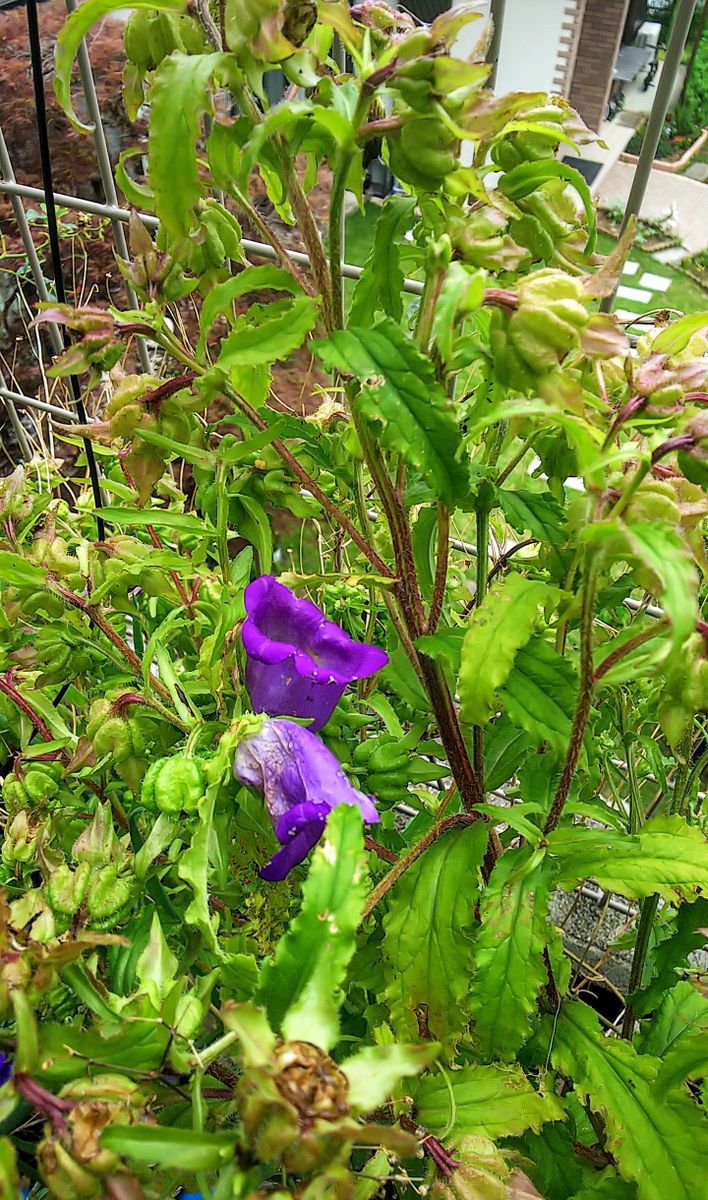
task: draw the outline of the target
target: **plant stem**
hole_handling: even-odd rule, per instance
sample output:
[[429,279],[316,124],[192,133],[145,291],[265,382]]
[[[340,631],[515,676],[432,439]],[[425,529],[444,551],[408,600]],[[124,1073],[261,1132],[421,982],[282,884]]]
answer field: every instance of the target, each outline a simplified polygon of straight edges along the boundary
[[[628,995],[630,996],[640,988],[646,956],[648,949],[654,920],[658,909],[659,895],[655,893],[647,897],[641,902],[638,926],[628,985]],[[633,1006],[627,1002],[622,1027],[622,1037],[631,1041],[635,1020],[635,1012]]]
[[659,634],[668,627],[668,622],[656,622],[648,628],[638,633],[611,652],[607,657],[600,662],[593,675],[593,684],[597,683],[615,665],[635,649]]
[[441,616],[444,598],[447,576],[449,552],[449,533],[450,527],[449,512],[447,507],[439,501],[437,506],[438,524],[438,530],[436,564],[433,590],[426,628],[428,634],[434,634]]
[[37,731],[42,739],[48,742],[53,740],[53,735],[42,719],[34,710],[30,704],[19,692],[12,681],[11,672],[7,671],[4,675],[0,675],[0,690],[28,719]]
[[[476,576],[475,607],[479,607],[483,603],[487,591],[489,568],[488,554],[490,521],[489,508],[482,499],[476,513],[476,543],[477,547],[476,564]],[[484,793],[484,732],[482,726],[475,725],[473,731],[473,758],[474,768],[481,792]]]
[[585,549],[580,622],[581,653],[579,690],[566,757],[558,787],[543,831],[547,835],[556,828],[568,797],[573,776],[578,760],[591,705],[593,686],[592,631],[596,573],[589,550]]
[[502,485],[517,465],[522,461],[529,449],[533,446],[537,433],[534,433],[525,439],[520,447],[500,473],[496,481],[497,488]]
[[341,329],[344,325],[342,259],[344,220],[344,198],[346,187],[346,179],[352,155],[340,150],[337,155],[333,171],[330,197],[328,235],[329,273],[331,282],[331,319],[333,329]]
[[627,486],[608,515],[607,519],[610,520],[616,519],[626,508],[635,493],[651,469],[651,464],[649,460],[641,464],[630,480]]
[[379,882],[369,895],[366,902],[362,916],[362,921],[366,919],[380,901],[403,874],[436,840],[450,829],[457,826],[471,824],[475,818],[471,814],[459,813],[446,818],[438,824],[432,827],[413,847],[400,857],[394,866]]
[[487,583],[490,584],[493,580],[506,566],[510,558],[523,549],[531,545],[536,544],[537,539],[533,537],[529,537],[514,545],[506,551],[502,552],[497,560],[492,567],[489,573]]

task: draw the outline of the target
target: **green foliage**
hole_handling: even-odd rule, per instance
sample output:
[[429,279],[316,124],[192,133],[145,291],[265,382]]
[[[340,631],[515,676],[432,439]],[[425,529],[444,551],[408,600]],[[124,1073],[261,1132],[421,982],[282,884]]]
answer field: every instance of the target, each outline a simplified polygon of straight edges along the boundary
[[[129,178],[139,146],[123,153],[116,175],[127,202],[158,217],[155,237],[133,213],[122,274],[137,296],[135,311],[48,305],[41,316],[72,331],[51,378],[78,372],[96,419],[60,432],[69,444],[93,438],[106,500],[100,537],[81,456],[61,475],[54,460],[36,461],[0,481],[0,1079],[0,1191],[31,1183],[35,1196],[158,1199],[188,1188],[219,1200],[373,1200],[376,1194],[471,1200],[681,1200],[703,1192],[707,996],[689,956],[705,940],[708,861],[701,801],[706,775],[706,313],[690,313],[629,343],[620,324],[596,305],[615,285],[625,244],[602,266],[592,253],[596,221],[585,182],[555,154],[591,137],[567,103],[538,94],[493,95],[478,50],[465,62],[450,51],[459,29],[481,17],[460,5],[425,26],[378,0],[228,0],[194,7],[135,0],[125,30],[124,102],[130,114],[149,104],[147,182]],[[587,880],[641,908],[620,941],[633,958],[622,1023],[599,1026],[582,962],[570,960],[548,914],[555,888],[577,891]],[[342,288],[340,260],[346,192],[360,200],[366,167],[379,152],[405,186],[381,205],[357,283]],[[84,33],[117,3],[89,0],[70,16],[56,46],[56,93],[70,116],[70,68]],[[254,612],[247,584],[269,572],[320,610]],[[154,374],[135,374],[130,341],[139,330],[153,346]],[[388,665],[367,674],[354,641],[386,649]],[[309,721],[323,689],[332,701],[315,732],[277,723]],[[271,106],[267,74],[278,69],[294,90]],[[241,228],[269,244],[255,262]]]

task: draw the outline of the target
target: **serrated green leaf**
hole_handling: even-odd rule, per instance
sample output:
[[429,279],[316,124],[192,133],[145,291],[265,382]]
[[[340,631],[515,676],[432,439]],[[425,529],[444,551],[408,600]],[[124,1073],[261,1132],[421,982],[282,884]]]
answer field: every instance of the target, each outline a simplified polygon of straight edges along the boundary
[[408,464],[418,470],[438,498],[451,507],[469,492],[469,471],[466,463],[460,461],[463,447],[453,407],[435,378],[432,363],[421,355],[413,343],[392,319],[386,318],[372,328],[351,328],[333,333],[328,339],[314,344],[313,349],[329,371],[339,370],[358,379],[362,387],[354,403],[358,415],[371,426],[373,435],[386,449],[400,453]]
[[125,1126],[113,1125],[104,1129],[99,1141],[102,1147],[135,1162],[154,1164],[173,1170],[194,1171],[215,1170],[229,1161],[233,1155],[238,1133],[204,1133],[182,1128],[142,1125]]
[[443,835],[405,872],[390,894],[389,909],[384,921],[383,953],[387,980],[386,994],[390,1004],[392,1021],[396,1029],[409,1034],[416,1031],[415,1011],[425,1005],[430,1033],[447,1044],[465,1027],[467,1016],[463,1003],[467,992],[472,948],[470,934],[479,887],[476,874],[486,849],[488,826],[480,820],[467,827],[453,829]]
[[564,753],[569,739],[577,687],[575,671],[567,659],[562,657],[542,636],[534,636],[518,650],[513,667],[506,681],[503,691],[508,716],[517,726],[526,730],[538,747],[547,742],[559,755]]
[[566,518],[563,507],[550,492],[534,492],[527,490],[502,490],[497,492],[497,500],[511,526],[521,535],[527,531],[547,549],[556,576],[563,574],[563,566],[559,551],[565,539],[564,527]]
[[138,427],[135,431],[135,436],[160,450],[164,451],[169,455],[174,455],[183,459],[192,465],[196,465],[207,470],[215,470],[216,455],[204,449],[180,442],[152,430],[142,429]]
[[558,882],[564,887],[571,886],[587,877],[593,877],[603,889],[621,894],[628,898],[641,899],[656,892],[669,899],[676,899],[676,892],[688,899],[695,898],[696,889],[708,890],[708,853],[705,835],[697,828],[689,826],[679,814],[652,817],[635,836],[578,826],[556,830],[547,838],[548,852],[557,857],[556,870]]
[[635,1185],[620,1178],[612,1166],[608,1166],[592,1178],[577,1192],[573,1194],[572,1200],[636,1200],[637,1194]]
[[419,1073],[433,1062],[441,1047],[436,1043],[427,1042],[417,1045],[397,1044],[365,1047],[354,1056],[345,1060],[340,1066],[348,1081],[348,1100],[353,1112],[360,1114],[371,1111],[393,1096],[393,1091],[403,1078]]
[[[154,195],[155,212],[165,232],[173,238],[186,238],[191,231],[196,204],[207,192],[198,170],[196,145],[200,132],[200,119],[209,107],[209,91],[216,77],[225,78],[233,62],[232,56],[226,54],[186,55],[174,52],[161,62],[152,79],[149,95],[151,109],[148,141],[149,179]],[[144,7],[155,7],[151,2]]]
[[[58,102],[75,128],[87,132],[93,132],[93,124],[84,125],[74,111],[71,98],[71,71],[74,59],[84,36],[93,24],[112,11],[126,8],[125,0],[87,0],[69,14],[58,35],[55,48],[55,64],[54,89]],[[128,8],[180,12],[186,7],[185,0],[130,0]]]
[[555,600],[559,595],[558,590],[539,580],[531,580],[517,574],[508,574],[492,587],[480,606],[473,609],[464,638],[458,684],[461,718],[470,724],[484,725],[496,711],[495,697],[497,690],[507,679],[517,652],[531,637],[539,608]]
[[213,287],[203,301],[199,319],[200,335],[198,346],[198,353],[202,353],[207,335],[217,316],[228,313],[231,305],[236,299],[252,291],[263,288],[285,291],[295,296],[299,296],[303,293],[301,287],[289,272],[272,264],[265,264],[258,266],[249,266],[233,277]]
[[360,812],[354,807],[342,803],[330,812],[324,838],[315,851],[303,890],[302,909],[279,942],[273,959],[264,963],[259,998],[267,1009],[272,1024],[288,1038],[310,1041],[328,1051],[338,1038],[339,990],[355,947],[355,932],[360,919],[366,894],[366,873],[363,854],[363,835]]
[[543,852],[528,848],[506,852],[496,863],[481,901],[480,922],[473,953],[474,969],[471,991],[471,1000],[474,1036],[486,1058],[510,1059],[528,1037],[537,994],[545,979],[545,968],[541,957],[546,941],[547,911],[550,876]]
[[621,1176],[636,1183],[638,1200],[695,1200],[697,1181],[703,1179],[708,1153],[708,1124],[703,1113],[687,1094],[659,1089],[656,1084],[660,1061],[652,1056],[639,1054],[626,1042],[605,1037],[592,1010],[582,1003],[564,1003],[556,1018],[546,1017],[544,1023],[549,1038],[553,1065],[572,1080],[577,1091],[588,1094],[592,1109],[603,1117],[607,1134],[607,1148],[615,1157]]
[[390,196],[382,207],[376,223],[373,246],[354,290],[348,323],[353,326],[367,326],[371,324],[376,313],[381,310],[388,316],[399,321],[403,312],[403,273],[400,266],[399,237],[402,228],[411,217],[415,203],[414,197],[405,196]]
[[414,1099],[418,1119],[425,1128],[438,1137],[445,1134],[454,1139],[467,1136],[484,1135],[494,1138],[519,1135],[529,1129],[538,1130],[545,1122],[563,1120],[565,1115],[561,1102],[553,1093],[535,1090],[518,1065],[466,1065],[451,1073],[429,1075],[409,1087]]
[[286,358],[301,345],[307,335],[316,325],[318,316],[316,303],[310,296],[299,296],[276,315],[257,324],[236,328],[222,341],[216,366],[226,371],[247,367],[269,366]]

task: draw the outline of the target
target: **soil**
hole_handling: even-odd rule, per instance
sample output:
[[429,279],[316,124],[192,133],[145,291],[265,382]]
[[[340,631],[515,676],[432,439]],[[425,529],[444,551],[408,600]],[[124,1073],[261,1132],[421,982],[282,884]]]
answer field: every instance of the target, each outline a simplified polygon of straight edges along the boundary
[[[46,331],[30,331],[30,320],[38,300],[31,279],[18,280],[17,272],[27,272],[24,251],[9,200],[0,194],[0,366],[9,386],[28,395],[46,395],[37,355],[38,338],[45,366],[52,360]],[[0,25],[0,119],[17,180],[41,188],[42,184],[25,11],[22,7],[3,13]],[[63,0],[51,0],[39,9],[50,149],[55,191],[101,201],[104,197],[91,136],[74,131],[55,100],[52,85],[53,47],[67,14]],[[70,303],[126,306],[121,277],[116,265],[110,223],[75,212],[60,214],[65,285]],[[123,22],[106,18],[86,37],[111,158],[114,164],[122,150],[145,143],[146,125],[129,120],[122,106]],[[316,369],[311,355],[305,346],[285,362],[274,365],[272,406],[287,411],[308,412],[320,405],[316,390],[326,379]],[[303,249],[296,232],[283,224],[272,210],[258,177],[252,181],[252,198],[264,217],[274,225],[288,248]],[[19,452],[0,405],[0,436],[6,453],[0,457],[0,473],[4,473],[18,461]],[[321,232],[326,224],[328,177],[324,170],[309,198]],[[46,227],[41,219],[33,224],[33,237],[47,276],[51,277]],[[180,316],[189,335],[197,339],[196,315],[189,301],[180,307]],[[77,113],[86,116],[81,87],[75,67],[72,92]],[[208,415],[213,421],[226,414],[227,406],[216,404]],[[267,293],[242,298],[242,310],[254,299],[265,300]],[[244,236],[260,241],[258,234],[243,222]],[[137,369],[129,357],[125,369]],[[60,402],[62,384],[55,385]],[[38,210],[29,201],[24,208]]]

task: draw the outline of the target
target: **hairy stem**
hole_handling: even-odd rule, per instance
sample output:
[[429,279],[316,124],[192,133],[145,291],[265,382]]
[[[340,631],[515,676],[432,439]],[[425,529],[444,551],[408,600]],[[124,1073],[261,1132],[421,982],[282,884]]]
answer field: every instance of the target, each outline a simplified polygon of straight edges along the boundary
[[[659,895],[655,893],[645,898],[641,903],[639,920],[628,985],[628,996],[632,995],[640,986],[654,922],[658,908]],[[622,1037],[628,1040],[632,1037],[635,1021],[635,1010],[631,1004],[627,1002],[625,1010],[622,1027]]]
[[35,711],[30,704],[19,692],[12,681],[11,672],[0,675],[0,690],[28,719],[37,731],[43,740],[49,742],[53,740],[53,735],[43,720]]
[[611,652],[598,665],[593,674],[593,684],[597,683],[612,668],[621,660],[643,644],[664,631],[668,626],[668,621],[656,622],[648,628],[638,633]]
[[[475,604],[478,608],[484,601],[488,585],[489,563],[488,551],[490,519],[488,506],[482,500],[476,514],[476,545],[477,543]],[[478,725],[473,728],[473,756],[474,768],[481,792],[484,793],[484,729]]]
[[593,685],[592,638],[593,610],[595,589],[595,574],[590,553],[586,550],[585,554],[582,587],[580,623],[581,654],[580,667],[580,685],[566,757],[557,790],[543,831],[547,835],[556,828],[568,797],[573,776],[580,754],[584,734],[591,706]]

